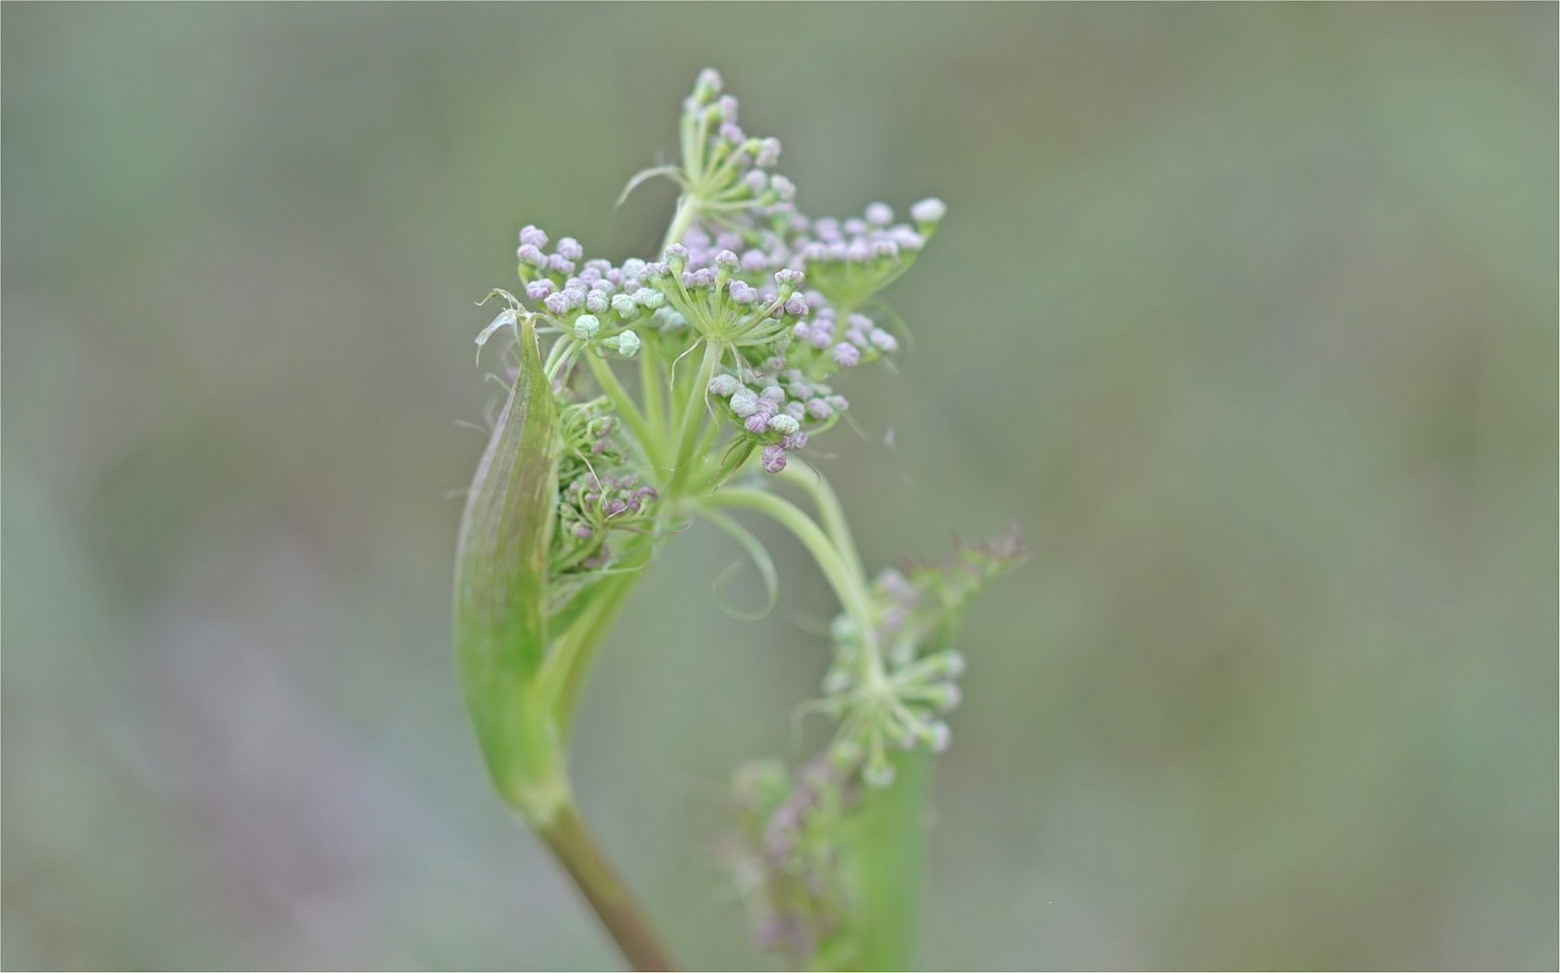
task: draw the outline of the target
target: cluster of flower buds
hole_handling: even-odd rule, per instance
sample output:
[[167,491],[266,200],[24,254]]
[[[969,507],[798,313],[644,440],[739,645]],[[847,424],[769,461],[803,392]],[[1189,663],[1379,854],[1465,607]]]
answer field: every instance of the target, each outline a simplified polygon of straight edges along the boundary
[[653,521],[653,506],[658,499],[657,491],[631,474],[619,476],[600,476],[588,469],[565,485],[560,493],[558,529],[555,538],[554,567],[560,575],[574,569],[592,570],[603,567],[612,554],[606,538],[615,529],[650,531]]
[[770,171],[778,162],[781,150],[779,139],[750,137],[738,124],[738,99],[723,92],[722,78],[711,68],[700,73],[693,94],[685,101],[680,131],[683,167],[680,179],[687,191],[708,203],[732,210],[748,207],[777,215],[788,212],[796,189],[788,178]]
[[[909,266],[939,224],[945,208],[938,200],[924,200],[911,208],[911,223],[897,223],[888,204],[872,203],[861,217],[811,219],[794,210],[794,186],[771,171],[780,153],[777,139],[748,137],[738,125],[738,105],[714,71],[706,70],[685,102],[681,125],[683,162],[677,177],[692,215],[681,235],[657,260],[586,260],[583,246],[573,237],[551,238],[535,225],[520,230],[517,254],[526,305],[538,313],[543,330],[576,347],[628,358],[653,341],[662,362],[676,361],[708,342],[718,357],[705,394],[728,422],[734,441],[759,454],[761,467],[772,473],[785,467],[787,453],[802,448],[848,409],[848,401],[827,383],[833,375],[896,352],[900,342],[871,307],[874,296]],[[508,322],[526,309],[515,301]],[[483,337],[505,323],[497,318]]]
[[840,768],[859,768],[864,782],[884,787],[894,779],[890,751],[925,747],[936,753],[948,748],[950,731],[943,717],[959,705],[961,694],[957,681],[966,666],[963,655],[950,646],[965,604],[989,582],[1020,564],[1027,555],[1015,529],[994,540],[980,544],[957,543],[954,557],[945,564],[921,564],[881,573],[870,590],[871,635],[884,652],[886,687],[864,683],[861,669],[863,633],[848,615],[837,616],[831,630],[837,649],[834,662],[824,678],[822,708],[840,718],[841,725],[828,753]]
[[843,897],[836,860],[839,827],[854,798],[852,782],[826,760],[812,760],[793,777],[779,761],[750,762],[737,772],[732,789],[739,820],[741,845],[735,867],[742,883],[756,939],[761,948],[800,960],[812,955],[820,942],[835,931]]
[[662,291],[646,285],[649,277],[665,268],[636,259],[626,260],[620,267],[600,258],[582,262],[584,248],[570,236],[560,239],[551,254],[545,252],[549,235],[530,224],[520,231],[519,270],[526,297],[544,311],[556,328],[584,346],[613,351],[630,358],[641,348],[641,338],[629,325],[648,317],[666,303]]

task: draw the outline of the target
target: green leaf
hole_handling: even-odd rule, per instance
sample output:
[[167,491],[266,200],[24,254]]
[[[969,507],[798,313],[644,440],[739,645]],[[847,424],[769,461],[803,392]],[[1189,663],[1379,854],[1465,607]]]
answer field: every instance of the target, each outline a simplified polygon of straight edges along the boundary
[[473,479],[459,533],[454,591],[454,640],[463,694],[490,774],[503,797],[529,818],[546,813],[561,778],[558,736],[535,680],[548,647],[547,572],[556,511],[561,445],[559,411],[543,367],[533,322],[527,317],[520,322],[520,369]]

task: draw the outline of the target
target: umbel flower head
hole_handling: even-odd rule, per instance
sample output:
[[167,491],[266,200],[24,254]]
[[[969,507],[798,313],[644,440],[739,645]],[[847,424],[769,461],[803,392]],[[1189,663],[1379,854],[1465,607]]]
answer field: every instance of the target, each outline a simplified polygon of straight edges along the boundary
[[[572,236],[556,238],[532,224],[521,229],[516,253],[522,290],[513,313],[534,313],[542,334],[557,336],[548,363],[553,380],[571,389],[601,378],[599,367],[570,371],[582,358],[608,362],[649,352],[660,364],[679,363],[700,380],[691,390],[723,424],[711,445],[734,457],[758,456],[760,468],[772,473],[784,468],[787,454],[803,448],[836,422],[850,405],[834,385],[844,372],[892,355],[901,345],[878,294],[912,264],[939,225],[946,207],[933,198],[912,205],[909,221],[897,221],[890,205],[872,202],[859,217],[812,219],[797,210],[795,184],[772,170],[781,156],[778,138],[749,136],[738,124],[739,107],[715,71],[705,70],[685,103],[680,128],[683,162],[675,169],[649,171],[671,176],[684,191],[678,221],[663,250],[650,259],[587,259],[584,246]],[[677,470],[664,469],[644,477],[664,490]],[[514,319],[501,314],[478,341]],[[660,443],[643,443],[640,453],[659,458]],[[655,435],[654,426],[626,431],[629,437]]]

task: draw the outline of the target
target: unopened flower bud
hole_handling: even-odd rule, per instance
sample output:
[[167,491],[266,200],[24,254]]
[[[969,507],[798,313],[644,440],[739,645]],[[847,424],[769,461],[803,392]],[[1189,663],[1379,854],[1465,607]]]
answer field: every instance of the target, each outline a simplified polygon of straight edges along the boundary
[[783,470],[787,464],[785,453],[782,447],[778,445],[771,445],[764,447],[761,457],[762,466],[768,473],[777,474]]
[[940,199],[930,198],[920,201],[912,206],[910,212],[912,217],[918,225],[936,224],[942,220],[946,212],[946,206]]
[[798,432],[799,424],[796,419],[789,415],[782,413],[771,417],[767,424],[769,429],[783,435]]

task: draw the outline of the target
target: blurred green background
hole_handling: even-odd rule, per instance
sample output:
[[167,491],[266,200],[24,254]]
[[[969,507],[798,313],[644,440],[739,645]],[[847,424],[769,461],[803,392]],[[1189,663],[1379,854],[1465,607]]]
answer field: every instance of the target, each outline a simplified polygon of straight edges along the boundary
[[[9,968],[602,968],[618,961],[559,873],[490,793],[459,704],[447,631],[456,501],[483,443],[453,420],[479,418],[492,391],[471,362],[481,294],[513,280],[514,231],[531,220],[615,259],[650,250],[670,214],[672,188],[656,183],[612,208],[629,175],[674,153],[678,102],[705,63],[722,69],[752,132],[780,135],[803,208],[818,215],[942,195],[951,213],[933,248],[892,295],[917,338],[899,373],[862,374],[850,391],[865,437],[843,427],[815,445],[878,565],[1019,521],[1035,557],[978,605],[967,628],[966,701],[938,776],[923,959],[930,968],[1556,968],[1557,960],[1556,5],[865,6],[6,5],[3,30],[4,965]],[[803,754],[789,733],[792,708],[817,688],[831,599],[795,545],[771,533],[784,577],[782,609],[759,625],[723,615],[710,583],[736,552],[719,533],[697,528],[673,545],[606,648],[583,711],[575,757],[585,810],[690,967],[763,968],[719,864],[725,780],[746,757]]]

